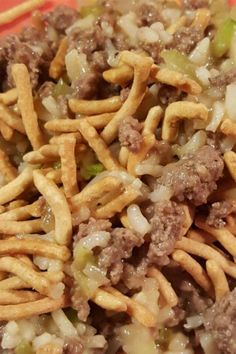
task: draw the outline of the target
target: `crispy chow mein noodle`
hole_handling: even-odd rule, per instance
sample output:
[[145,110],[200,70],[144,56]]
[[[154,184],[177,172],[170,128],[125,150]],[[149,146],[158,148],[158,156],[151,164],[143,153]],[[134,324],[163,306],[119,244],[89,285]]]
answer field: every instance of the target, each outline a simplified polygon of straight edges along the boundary
[[140,0],[134,1],[102,0],[94,1],[78,10],[63,6],[56,7],[52,12],[41,13],[39,9],[44,0],[29,0],[0,15],[0,24],[8,24],[28,12],[32,12],[31,24],[15,35],[0,37],[0,353],[33,354],[99,354],[235,354],[236,274],[236,108],[236,23],[235,8],[229,8],[224,0]]

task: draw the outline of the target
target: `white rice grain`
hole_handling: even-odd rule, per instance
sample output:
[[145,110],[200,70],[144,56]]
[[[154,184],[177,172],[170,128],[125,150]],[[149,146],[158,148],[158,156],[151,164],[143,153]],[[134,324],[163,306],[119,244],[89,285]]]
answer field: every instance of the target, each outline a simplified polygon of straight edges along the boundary
[[225,112],[225,107],[223,103],[219,101],[216,101],[213,105],[209,123],[206,128],[207,131],[217,132],[216,131],[220,124],[224,116]]
[[200,327],[203,323],[203,319],[201,315],[196,315],[188,317],[186,319],[186,324],[184,324],[184,328],[189,329],[194,329]]
[[89,338],[87,345],[88,348],[104,348],[105,344],[106,346],[106,341],[103,335],[96,335],[91,338]]
[[75,80],[83,78],[86,73],[88,73],[89,69],[89,65],[88,64],[86,55],[83,53],[78,53],[77,49],[72,49],[65,57],[65,63],[68,76],[71,82],[74,82]]
[[200,41],[197,45],[195,49],[190,53],[189,58],[193,63],[197,65],[202,66],[206,64],[208,60],[210,52],[210,39],[207,37],[206,37]]
[[226,89],[225,102],[226,111],[227,111],[229,117],[232,121],[236,121],[236,106],[235,102],[236,94],[236,83],[234,83],[229,85],[228,85]]
[[196,75],[198,79],[203,86],[208,87],[210,84],[209,77],[210,79],[210,73],[208,69],[206,67],[202,66],[198,68],[197,68],[195,72],[196,72]]
[[151,227],[149,223],[146,218],[142,214],[139,206],[135,204],[131,204],[127,209],[127,212],[128,220],[132,227],[135,231],[143,236],[150,231]]
[[172,42],[173,36],[171,34],[166,31],[165,30],[164,25],[160,22],[156,22],[152,24],[150,28],[155,31],[158,35],[160,39],[164,44],[168,44]]
[[82,238],[79,242],[79,245],[88,249],[91,250],[96,247],[100,247],[102,248],[106,247],[110,239],[110,233],[106,231],[95,231],[97,232],[93,232],[87,236]]
[[183,333],[179,332],[172,337],[168,347],[168,349],[175,351],[183,351],[187,346],[189,342],[189,338],[184,335]]
[[138,29],[137,33],[137,37],[139,41],[146,43],[155,43],[159,41],[159,37],[158,33],[151,28],[147,27],[142,27]]
[[9,321],[6,325],[4,329],[1,345],[3,349],[12,349],[16,347],[20,341],[21,339],[19,327],[16,321]]
[[35,337],[33,341],[32,342],[33,348],[35,351],[42,346],[43,346],[51,342],[53,337],[50,333],[45,332],[39,336]]
[[129,37],[131,44],[136,44],[137,42],[137,36],[138,28],[136,24],[136,20],[137,20],[136,16],[134,12],[130,12],[126,14],[120,17],[120,18],[117,22],[118,25],[127,36]]
[[49,113],[54,117],[59,117],[61,115],[59,107],[54,97],[50,96],[46,96],[42,101],[43,106],[44,106]]
[[172,193],[171,189],[163,185],[158,185],[149,195],[149,199],[153,202],[163,201],[167,201],[171,198],[173,193]]
[[77,336],[77,330],[69,320],[61,308],[57,310],[52,312],[51,315],[55,323],[59,329],[62,335],[68,337],[73,337]]
[[75,22],[74,21],[73,25],[66,29],[66,33],[67,35],[71,33],[73,31],[71,30],[78,29],[82,31],[91,28],[95,20],[95,16],[91,14],[83,18],[81,18]]

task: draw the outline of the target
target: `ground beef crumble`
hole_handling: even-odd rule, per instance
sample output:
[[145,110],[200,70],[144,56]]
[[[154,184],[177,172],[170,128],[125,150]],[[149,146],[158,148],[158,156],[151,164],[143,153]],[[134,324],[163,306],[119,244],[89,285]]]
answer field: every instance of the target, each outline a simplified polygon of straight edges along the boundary
[[188,54],[194,49],[198,42],[202,40],[204,38],[204,34],[201,28],[193,27],[184,27],[179,30],[174,34],[172,43],[168,47],[173,48],[184,54]]
[[99,85],[100,85],[102,79],[100,74],[96,72],[90,72],[83,77],[83,78],[76,80],[73,84],[74,92],[73,90],[73,95],[75,98],[82,99],[93,99],[96,95],[99,89]]
[[119,140],[121,144],[121,146],[123,146],[127,147],[130,151],[134,152],[138,152],[141,146],[142,140],[142,136],[140,133],[141,127],[142,127],[138,120],[130,116],[130,117],[125,118],[120,124],[119,129]]
[[54,11],[46,13],[44,17],[44,20],[55,29],[60,33],[62,33],[75,22],[78,18],[78,13],[75,9],[62,5],[60,5],[56,7]]
[[105,38],[102,30],[100,26],[96,25],[92,27],[83,31],[77,28],[75,28],[69,33],[68,38],[69,45],[68,50],[69,51],[74,48],[78,50],[78,51],[87,55],[89,59],[94,52],[104,50],[105,46]]
[[183,2],[185,9],[192,10],[194,10],[200,8],[204,8],[204,7],[208,8],[209,6],[209,1],[207,0],[184,0]]
[[51,95],[52,95],[54,87],[55,86],[53,82],[48,81],[44,82],[42,86],[41,85],[37,93],[37,94],[41,100],[42,100],[47,97]]
[[231,214],[231,213],[234,209],[232,202],[228,201],[222,201],[220,202],[216,202],[211,205],[208,217],[207,218],[207,224],[216,228],[220,228],[224,227],[226,223],[224,219],[229,215]]
[[17,63],[22,63],[26,65],[29,71],[31,80],[32,87],[35,88],[38,84],[40,77],[45,76],[45,72],[47,73],[50,63],[55,54],[55,48],[51,44],[44,32],[38,32],[34,27],[30,27],[31,31],[29,35],[29,29],[26,31],[18,35],[11,35],[0,39],[0,59],[2,88],[7,89],[14,86],[11,73],[12,64]]
[[111,231],[111,237],[108,245],[102,250],[98,256],[98,263],[99,267],[108,271],[109,277],[113,285],[118,283],[123,272],[123,267],[124,265],[123,260],[129,258],[132,254],[134,247],[139,247],[144,241],[132,231],[128,229],[124,228],[116,228]]
[[168,164],[165,168],[162,176],[157,180],[158,184],[164,185],[172,190],[173,195],[177,200],[182,201],[187,200],[197,206],[207,203],[208,196],[217,188],[216,181],[222,176],[224,165],[223,161],[219,153],[212,146],[203,146],[194,154],[182,159],[176,163]]
[[162,19],[161,15],[159,11],[153,4],[148,3],[144,3],[137,7],[136,13],[138,20],[138,26],[142,27],[143,26],[149,26],[154,23],[162,21]]
[[92,233],[94,232],[101,231],[111,231],[111,227],[112,225],[110,221],[103,219],[95,220],[97,219],[91,218],[90,218],[88,222],[89,223],[81,223],[79,226],[79,231],[77,235],[76,236],[76,240],[80,240],[83,237],[87,236]]
[[225,354],[236,354],[236,343],[235,339],[236,333],[236,288],[233,291],[224,296],[221,300],[217,302],[205,312],[204,317],[204,323],[206,330],[211,332],[220,351]]
[[82,354],[84,353],[84,349],[83,345],[79,339],[80,338],[74,337],[67,337],[66,339],[65,337],[65,342],[63,348],[63,354]]
[[182,207],[176,203],[172,201],[161,201],[163,202],[158,202],[148,207],[145,212],[149,220],[151,225],[151,229],[150,236],[151,240],[147,256],[150,260],[150,262],[156,264],[161,265],[165,265],[169,263],[169,259],[168,257],[172,252],[174,248],[176,241],[180,238],[181,234],[182,226],[184,222],[184,213]]
[[141,264],[135,265],[127,263],[124,263],[123,271],[121,279],[125,286],[129,289],[137,289],[142,287],[144,279],[147,273],[149,261],[147,258],[143,258],[140,263]]
[[224,90],[226,86],[236,81],[236,68],[233,68],[216,76],[212,78],[210,78],[210,81],[211,85],[223,90]]

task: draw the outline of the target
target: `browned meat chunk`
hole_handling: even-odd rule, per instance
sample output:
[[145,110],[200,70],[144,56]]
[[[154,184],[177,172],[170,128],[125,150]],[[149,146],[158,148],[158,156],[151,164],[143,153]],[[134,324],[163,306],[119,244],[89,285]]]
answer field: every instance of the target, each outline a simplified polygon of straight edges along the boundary
[[65,342],[63,348],[63,354],[83,354],[84,352],[84,348],[80,340],[76,337],[67,337],[69,338],[65,338]]
[[78,14],[76,10],[70,7],[68,7],[64,5],[60,5],[56,7],[54,11],[46,13],[45,16],[45,20],[55,29],[60,32],[63,32],[75,22],[78,17]]
[[226,295],[219,301],[215,303],[212,307],[208,309],[204,315],[204,323],[207,330],[212,332],[214,338],[217,345],[223,354],[236,354],[236,343],[235,339],[236,335],[236,288],[233,291]]
[[201,289],[196,285],[192,283],[192,279],[191,281],[185,280],[183,280],[180,285],[181,293],[180,298],[180,302],[187,314],[187,316],[190,315],[199,314],[204,312],[208,307],[212,305],[212,300],[206,296],[207,295],[201,293]]
[[142,42],[143,43],[139,43],[140,47],[150,55],[153,59],[155,63],[159,63],[160,61],[160,54],[161,52],[164,48],[161,42],[150,43],[146,43]]
[[113,284],[117,284],[119,281],[123,271],[123,260],[129,258],[131,255],[134,247],[139,247],[143,242],[142,238],[139,237],[130,230],[123,228],[114,228],[111,233],[111,238],[108,246],[103,249],[100,253],[98,257],[98,263],[100,268],[108,270],[109,276]]
[[225,221],[224,219],[229,215],[230,215],[233,210],[233,206],[231,202],[227,201],[224,201],[220,202],[216,202],[212,204],[210,210],[207,220],[208,225],[212,226],[216,228],[221,228],[225,226]]
[[167,186],[172,190],[173,194],[177,200],[182,201],[186,199],[197,206],[206,203],[209,196],[217,187],[216,182],[222,175],[224,164],[222,159],[217,151],[210,146],[202,146],[194,155],[184,158],[176,163],[170,164],[165,168],[162,176],[156,181],[160,184]]
[[64,117],[69,115],[68,98],[66,96],[60,95],[57,99],[57,103],[62,117],[63,115]]
[[153,150],[154,150],[157,155],[158,153],[158,155],[160,159],[160,163],[165,165],[166,164],[170,162],[173,155],[172,152],[171,146],[167,141],[161,140],[157,140],[155,143]]
[[204,7],[208,8],[209,6],[209,1],[207,0],[184,0],[184,5],[185,9],[194,10],[200,8],[204,8]]
[[164,201],[153,204],[146,209],[145,213],[150,221],[151,226],[152,228],[150,234],[151,241],[149,247],[148,253],[148,257],[152,263],[161,265],[165,265],[169,263],[169,259],[168,257],[172,252],[174,248],[176,241],[180,238],[182,226],[184,222],[184,213],[182,207],[176,203],[172,201]]
[[78,318],[82,321],[86,321],[88,316],[90,312],[90,308],[87,299],[81,293],[81,291],[79,287],[75,286],[72,289],[72,297],[71,295],[72,306],[78,313]]
[[96,72],[102,72],[109,68],[109,66],[107,62],[107,53],[104,51],[97,51],[93,53],[91,57],[91,68]]
[[165,323],[165,326],[168,327],[173,327],[177,326],[184,320],[186,316],[186,312],[180,307],[178,306],[176,306],[172,308],[173,312],[172,314]]
[[186,27],[181,29],[174,34],[172,43],[171,43],[170,47],[176,49],[180,52],[184,54],[188,54],[194,49],[198,42],[202,40],[204,36],[204,34],[201,28],[191,27]]
[[143,258],[139,265],[137,266],[128,263],[124,263],[124,267],[122,276],[122,280],[125,285],[128,289],[137,289],[142,287],[145,276],[147,272],[148,266],[148,260],[144,258]]
[[93,218],[90,218],[88,223],[81,223],[79,227],[79,231],[77,235],[77,239],[80,240],[81,238],[86,236],[90,234],[91,233],[99,231],[111,231],[111,227],[112,225],[110,222],[110,221],[102,219],[97,220]]
[[91,72],[87,74],[82,78],[74,82],[74,91],[73,95],[77,98],[82,99],[91,99],[95,97],[99,89],[99,85],[101,80],[101,78],[100,74],[93,72]]
[[162,20],[161,17],[161,16],[158,10],[153,4],[143,3],[138,8],[136,12],[138,20],[138,24],[140,27],[145,26],[149,26],[154,23],[156,22],[160,22]]
[[162,85],[158,93],[158,97],[162,105],[168,105],[172,103],[180,100],[186,96],[186,94],[176,88],[172,86],[166,85]]
[[130,116],[125,119],[120,123],[119,130],[119,140],[121,144],[121,146],[123,146],[127,147],[130,151],[134,152],[138,152],[141,146],[142,140],[142,136],[140,133],[141,128],[141,124],[137,120]]
[[80,29],[76,29],[76,28],[70,33],[68,37],[69,41],[69,51],[74,48],[78,49],[81,52],[89,56],[90,56],[96,51],[104,50],[105,42],[105,38],[102,30],[100,26],[97,25],[89,29],[82,31]]
[[236,69],[234,68],[226,72],[222,73],[217,76],[210,79],[211,84],[216,87],[221,89],[225,89],[225,85],[226,86],[236,81]]
[[[13,35],[0,39],[0,55],[1,73],[2,83],[4,83],[6,89],[14,86],[11,75],[11,68],[12,64],[17,63],[22,63],[26,65],[30,73],[31,83],[34,89],[38,83],[39,77],[43,72],[47,72],[50,63],[55,53],[55,49],[47,39],[47,37],[42,33],[37,32],[34,28],[31,27],[31,37],[28,31],[18,35]],[[35,46],[37,41],[37,47]]]

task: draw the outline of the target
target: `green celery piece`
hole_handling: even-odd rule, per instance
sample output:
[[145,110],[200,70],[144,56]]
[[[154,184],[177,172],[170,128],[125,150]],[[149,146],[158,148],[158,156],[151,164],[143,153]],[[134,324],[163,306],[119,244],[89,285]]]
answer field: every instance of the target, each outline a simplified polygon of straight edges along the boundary
[[74,277],[78,285],[82,295],[83,296],[88,299],[89,299],[93,296],[94,292],[90,287],[89,280],[89,278],[80,271],[76,271],[75,273],[74,271]]
[[15,349],[15,353],[18,354],[34,354],[34,352],[30,343],[25,340],[22,340],[17,346]]
[[72,269],[74,277],[81,291],[81,294],[88,299],[92,297],[94,291],[90,288],[89,279],[86,275],[82,273],[83,269],[88,265],[93,265],[97,266],[97,261],[92,251],[78,244],[75,248],[74,253],[74,260],[72,264]]
[[86,17],[90,15],[95,15],[93,16],[98,17],[102,14],[103,10],[101,6],[97,5],[92,5],[90,6],[86,6],[82,7],[80,11],[80,15],[83,17]]
[[170,329],[165,327],[162,327],[161,329],[160,327],[158,339],[157,342],[157,344],[161,346],[161,347],[165,347],[169,344],[171,337],[173,334],[173,330]]
[[72,92],[72,90],[70,86],[66,84],[64,80],[61,77],[57,83],[54,88],[52,94],[54,98],[57,98],[62,95],[64,96]]
[[70,307],[71,308],[67,308],[63,310],[68,319],[70,320],[73,325],[75,325],[79,322],[77,314],[77,311]]
[[56,170],[61,168],[61,163],[59,160],[57,163],[56,161],[53,165],[53,168]]
[[96,264],[96,257],[94,256],[92,251],[86,248],[81,246],[82,245],[77,245],[74,252],[74,260],[73,264],[75,268],[75,270],[83,271],[83,270],[87,264],[97,265]]
[[215,37],[212,42],[212,54],[217,58],[219,58],[226,54],[230,47],[234,32],[236,29],[236,21],[233,20],[229,18],[221,24],[218,29],[216,33]]
[[89,165],[84,167],[86,168],[82,168],[80,172],[83,179],[88,180],[102,172],[104,170],[104,166],[100,163],[96,163]]
[[189,58],[175,49],[171,49],[169,50],[165,50],[161,52],[161,56],[169,68],[187,75],[188,76],[193,80],[197,80],[196,74],[195,71],[196,67],[195,66],[189,59]]

